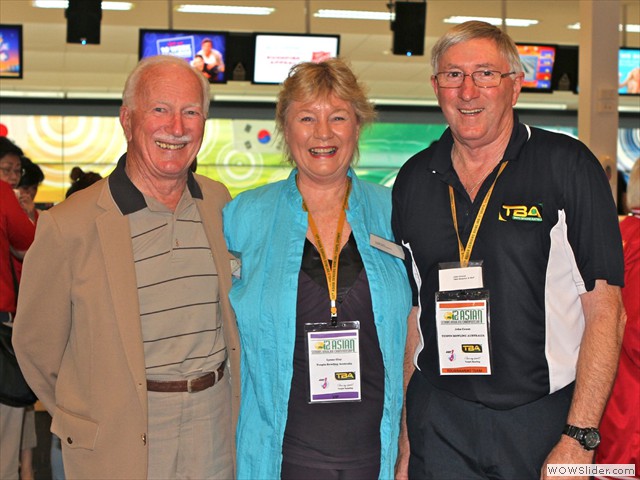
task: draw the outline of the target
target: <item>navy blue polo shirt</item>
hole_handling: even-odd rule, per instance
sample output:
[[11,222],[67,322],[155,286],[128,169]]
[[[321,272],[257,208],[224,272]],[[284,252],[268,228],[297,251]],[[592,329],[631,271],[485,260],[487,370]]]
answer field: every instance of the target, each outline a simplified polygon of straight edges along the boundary
[[440,376],[435,319],[435,294],[438,290],[438,263],[459,261],[458,245],[452,217],[448,186],[454,189],[460,237],[465,246],[483,199],[497,175],[499,166],[485,179],[473,204],[453,168],[451,161],[452,135],[448,128],[437,143],[413,156],[401,169],[394,185],[392,222],[396,241],[403,244],[408,253],[406,262],[414,293],[414,305],[421,307],[420,324],[423,343],[418,352],[417,365],[422,374],[435,386],[459,397],[498,409],[508,409],[531,402],[562,388],[575,380],[575,370],[584,324],[580,295],[593,289],[597,279],[604,279],[610,284],[623,286],[623,268],[622,246],[614,201],[606,176],[599,162],[584,144],[566,135],[554,133],[520,124],[514,112],[514,128],[501,163],[509,161],[493,189],[470,259],[482,260],[484,285],[490,292],[490,332],[492,371],[491,376]]

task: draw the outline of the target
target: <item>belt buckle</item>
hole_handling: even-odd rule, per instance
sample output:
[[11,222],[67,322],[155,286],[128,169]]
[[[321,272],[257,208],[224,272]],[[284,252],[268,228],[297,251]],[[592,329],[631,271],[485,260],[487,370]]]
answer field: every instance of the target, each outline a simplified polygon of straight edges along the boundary
[[187,381],[187,392],[189,393],[193,393],[192,386],[192,380],[194,380],[198,378],[198,377],[194,378],[189,378]]

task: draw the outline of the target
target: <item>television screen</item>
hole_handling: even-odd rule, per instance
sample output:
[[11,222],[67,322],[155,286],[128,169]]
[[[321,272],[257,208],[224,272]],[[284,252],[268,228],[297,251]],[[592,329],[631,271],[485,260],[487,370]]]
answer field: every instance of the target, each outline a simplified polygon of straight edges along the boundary
[[517,46],[524,71],[524,78],[522,88],[522,92],[551,92],[552,78],[553,69],[556,53],[556,46],[552,45],[534,44],[518,44]]
[[282,34],[270,33],[256,33],[254,37],[255,41],[254,72],[252,80],[253,84],[280,84],[285,80],[292,66],[305,61],[321,62],[325,60],[339,55],[339,35]]
[[640,95],[640,48],[631,48],[621,47],[619,50],[618,68],[619,76],[619,94],[626,95]]
[[8,78],[19,79],[23,77],[23,60],[22,25],[12,25],[0,24],[0,78]]
[[226,83],[227,78],[225,65],[228,33],[224,32],[173,30],[158,30],[140,29],[139,42],[139,58],[158,55],[173,55],[184,59],[203,73],[210,83]]
[[558,45],[554,65],[552,77],[552,91],[570,91],[574,93],[578,93],[579,57],[579,47],[568,45]]

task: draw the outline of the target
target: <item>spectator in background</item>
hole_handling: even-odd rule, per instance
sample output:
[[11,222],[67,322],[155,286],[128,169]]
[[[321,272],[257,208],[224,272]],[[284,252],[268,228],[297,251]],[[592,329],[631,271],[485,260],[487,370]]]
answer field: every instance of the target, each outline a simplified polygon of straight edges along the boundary
[[35,199],[40,185],[44,180],[44,175],[40,167],[34,163],[27,157],[23,156],[21,159],[22,171],[23,173],[17,186],[20,193],[19,200],[21,206],[25,212],[34,223],[37,222],[38,214],[38,210],[35,204]]
[[93,172],[84,172],[80,167],[76,166],[71,169],[70,176],[72,183],[66,193],[65,198],[67,198],[72,194],[89,186],[103,178],[99,173]]
[[[12,255],[22,257],[33,241],[35,226],[26,216],[19,205],[16,194],[12,189],[16,187],[20,179],[22,171],[20,159],[22,155],[22,150],[5,137],[0,137],[0,322],[4,324],[11,324],[16,310],[16,284],[11,262]],[[0,403],[0,478],[4,480],[15,480],[19,478],[19,460],[24,409]]]
[[640,225],[640,159],[637,159],[631,171],[627,191],[627,202],[632,213],[620,223],[622,237],[625,268],[625,285],[622,289],[622,300],[627,313],[627,319],[616,379],[600,425],[601,443],[596,452],[596,464],[635,464],[636,478],[640,478],[640,411],[638,407],[640,396]]
[[[44,175],[39,166],[34,163],[27,156],[22,156],[20,160],[22,168],[22,174],[17,185],[18,200],[23,210],[31,222],[37,223],[38,213],[34,200],[37,194],[38,188],[44,179]],[[37,439],[35,423],[35,413],[34,406],[32,405],[25,408],[25,412],[22,430],[20,458],[20,476],[21,480],[32,480],[34,477],[33,462],[33,452],[37,445]],[[12,260],[16,278],[19,284],[22,268],[22,260],[13,256]]]

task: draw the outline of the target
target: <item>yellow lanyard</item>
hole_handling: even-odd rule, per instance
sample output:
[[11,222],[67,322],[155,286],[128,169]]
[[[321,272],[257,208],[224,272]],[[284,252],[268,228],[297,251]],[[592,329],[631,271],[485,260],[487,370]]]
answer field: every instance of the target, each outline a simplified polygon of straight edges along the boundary
[[501,166],[497,175],[485,196],[473,225],[469,239],[465,248],[462,244],[459,233],[456,210],[453,186],[449,185],[449,193],[452,216],[458,242],[460,263],[463,268],[467,267],[470,259],[474,243],[487,206],[491,195],[498,178],[506,166],[508,162],[504,162]]
[[346,215],[346,210],[348,207],[348,200],[351,188],[351,179],[348,183],[344,198],[341,212],[339,217],[334,246],[333,260],[332,264],[330,264],[323,246],[321,240],[319,232],[310,212],[309,211],[303,198],[303,210],[308,212],[308,224],[315,239],[317,248],[320,255],[326,277],[331,305],[330,310],[331,322],[333,326],[337,325],[337,308],[336,304],[338,287],[337,283],[338,277],[338,269],[341,241]]

